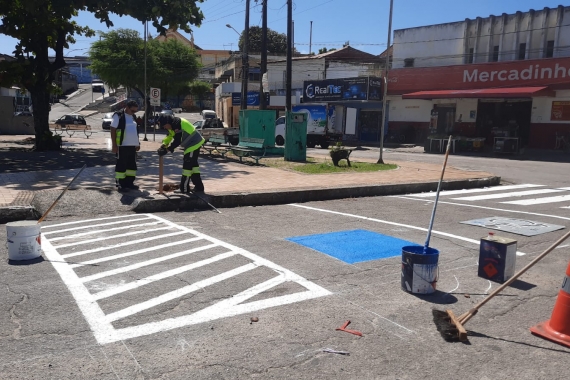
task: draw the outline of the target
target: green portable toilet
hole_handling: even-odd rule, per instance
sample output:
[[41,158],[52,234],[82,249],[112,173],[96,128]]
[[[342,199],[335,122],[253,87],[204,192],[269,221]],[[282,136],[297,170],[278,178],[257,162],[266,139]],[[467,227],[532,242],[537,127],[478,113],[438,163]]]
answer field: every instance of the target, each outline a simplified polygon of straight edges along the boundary
[[285,146],[284,157],[286,161],[293,161],[306,162],[306,157],[307,126],[307,114],[299,112],[287,112],[286,115]]
[[240,141],[246,138],[264,139],[264,146],[269,147],[273,147],[275,143],[275,111],[269,110],[239,110],[240,136]]

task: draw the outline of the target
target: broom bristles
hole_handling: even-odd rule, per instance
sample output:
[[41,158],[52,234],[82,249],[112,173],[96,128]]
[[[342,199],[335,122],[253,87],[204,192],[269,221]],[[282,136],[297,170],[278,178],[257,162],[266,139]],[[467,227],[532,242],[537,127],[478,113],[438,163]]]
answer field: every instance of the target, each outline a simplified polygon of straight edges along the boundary
[[434,324],[441,335],[443,339],[449,342],[459,342],[459,331],[456,326],[452,323],[450,318],[447,312],[439,310],[433,309],[432,312]]

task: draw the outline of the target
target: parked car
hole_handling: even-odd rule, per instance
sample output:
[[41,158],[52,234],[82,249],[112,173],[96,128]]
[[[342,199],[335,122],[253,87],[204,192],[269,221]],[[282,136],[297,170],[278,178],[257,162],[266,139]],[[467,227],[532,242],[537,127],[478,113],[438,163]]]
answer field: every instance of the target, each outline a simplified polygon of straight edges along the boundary
[[192,123],[192,124],[195,128],[199,130],[202,129],[204,121],[205,120],[201,120],[197,121]]
[[68,124],[72,124],[87,125],[86,121],[83,116],[79,115],[69,114],[70,115],[65,115],[56,120],[55,123],[56,124],[64,125]]
[[162,110],[160,113],[161,116],[164,115],[174,116],[174,112],[171,110]]
[[285,116],[281,116],[276,120],[275,129],[275,144],[278,146],[283,146],[285,142]]
[[209,110],[203,110],[201,113],[202,118],[205,119],[213,119],[217,118],[217,115],[215,111]]
[[114,113],[110,112],[112,113],[106,113],[103,118],[102,124],[102,128],[105,129],[110,129],[112,120]]

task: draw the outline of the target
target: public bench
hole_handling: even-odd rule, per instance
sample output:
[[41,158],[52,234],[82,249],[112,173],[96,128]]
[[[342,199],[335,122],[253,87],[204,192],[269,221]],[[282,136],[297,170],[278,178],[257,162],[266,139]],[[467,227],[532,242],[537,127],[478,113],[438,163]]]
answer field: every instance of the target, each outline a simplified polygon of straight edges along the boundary
[[240,163],[243,157],[248,157],[254,159],[257,165],[259,164],[259,160],[265,156],[266,150],[264,143],[264,139],[248,138],[242,138],[237,146],[234,146],[230,148],[233,154],[239,157]]
[[77,132],[83,132],[88,139],[92,135],[92,131],[90,125],[74,124],[66,124],[64,125],[56,124],[49,125],[51,126],[55,134],[60,136],[63,135],[64,131],[71,137]]
[[220,136],[214,135],[209,138],[207,143],[201,147],[208,152],[211,156],[213,151],[214,151],[220,154],[224,159],[230,148],[230,146],[226,144],[226,140],[225,136],[221,135]]

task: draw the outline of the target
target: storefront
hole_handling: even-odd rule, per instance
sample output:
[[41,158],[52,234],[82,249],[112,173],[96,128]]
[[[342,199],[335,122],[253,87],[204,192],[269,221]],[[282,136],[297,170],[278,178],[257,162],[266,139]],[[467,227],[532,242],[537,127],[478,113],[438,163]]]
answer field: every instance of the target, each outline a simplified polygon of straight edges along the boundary
[[390,104],[389,127],[401,131],[413,129],[415,142],[422,144],[431,136],[453,135],[480,142],[501,152],[502,146],[554,149],[556,134],[570,134],[570,116],[565,105],[570,101],[570,58],[554,58],[548,59],[464,65],[457,66],[392,70],[389,75],[388,89]]

